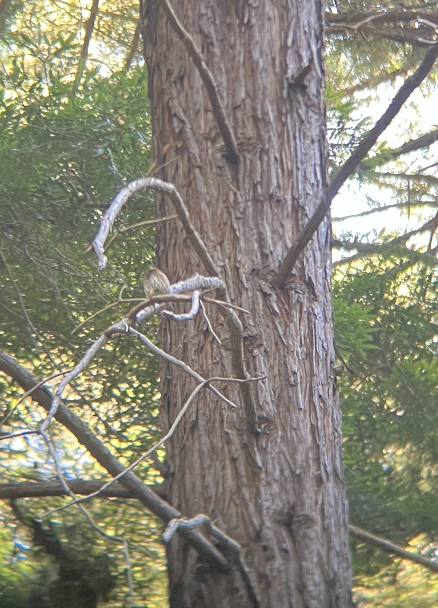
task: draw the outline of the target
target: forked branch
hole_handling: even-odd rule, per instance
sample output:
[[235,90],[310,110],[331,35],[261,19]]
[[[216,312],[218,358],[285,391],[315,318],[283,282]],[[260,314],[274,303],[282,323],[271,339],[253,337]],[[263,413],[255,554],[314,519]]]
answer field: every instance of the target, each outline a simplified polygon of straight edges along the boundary
[[[125,466],[115,458],[91,430],[76,416],[60,403],[55,414],[55,419],[68,429],[110,475],[115,477],[125,471]],[[181,514],[158,496],[130,471],[121,477],[121,483],[128,491],[132,492],[143,505],[166,523],[175,518],[180,518]],[[181,530],[180,534],[210,563],[219,570],[225,571],[229,569],[229,564],[222,554],[206,539],[197,530]],[[0,370],[9,376],[26,391],[34,387],[38,382],[34,376],[25,370],[11,357],[0,350]],[[49,413],[53,399],[52,393],[46,388],[38,388],[32,394],[32,398]]]

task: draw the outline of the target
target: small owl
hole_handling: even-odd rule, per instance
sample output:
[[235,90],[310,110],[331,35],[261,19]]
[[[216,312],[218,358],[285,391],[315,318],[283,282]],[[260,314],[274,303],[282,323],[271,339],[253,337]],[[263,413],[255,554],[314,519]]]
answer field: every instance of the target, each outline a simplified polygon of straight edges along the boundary
[[155,296],[169,293],[170,282],[167,276],[160,270],[156,268],[151,268],[145,272],[143,283],[145,295],[149,299]]

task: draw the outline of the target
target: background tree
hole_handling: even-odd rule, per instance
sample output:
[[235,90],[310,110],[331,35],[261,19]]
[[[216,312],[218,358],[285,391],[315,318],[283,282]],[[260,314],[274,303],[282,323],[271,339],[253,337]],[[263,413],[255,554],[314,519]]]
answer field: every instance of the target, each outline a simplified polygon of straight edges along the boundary
[[[5,95],[2,108],[2,272],[2,347],[40,379],[75,364],[93,338],[122,314],[110,309],[70,336],[79,322],[117,298],[117,294],[140,296],[142,270],[153,260],[151,228],[143,225],[122,233],[110,247],[110,267],[98,275],[93,256],[83,252],[96,233],[99,216],[122,183],[133,179],[150,168],[149,125],[145,107],[145,81],[141,71],[108,75],[120,65],[132,63],[138,31],[135,7],[119,2],[116,12],[94,3],[90,13],[75,5],[61,13],[54,5],[11,3],[2,11]],[[344,399],[344,437],[352,522],[404,545],[408,541],[432,556],[434,548],[434,358],[434,224],[427,209],[433,208],[436,183],[433,155],[416,170],[411,151],[433,144],[435,134],[413,124],[399,143],[393,132],[374,158],[361,165],[354,183],[363,182],[372,209],[392,205],[406,212],[406,227],[366,234],[336,229],[335,248],[343,248],[350,263],[338,259],[335,308],[338,325],[338,375]],[[266,173],[260,169],[260,187],[248,186],[261,159],[267,164],[276,146],[258,147],[247,122],[242,140],[241,120],[249,121],[253,104],[232,107],[233,122],[248,185],[242,200],[229,184],[239,191],[210,111],[210,103],[189,58],[175,39],[173,67],[184,66],[165,77],[149,70],[167,86],[151,88],[166,125],[154,131],[158,139],[152,171],[166,162],[161,174],[194,192],[209,174],[203,196],[184,197],[187,203],[215,201],[193,216],[213,252],[218,251],[237,304],[250,299],[239,280],[246,274],[243,254],[236,265],[228,261],[239,253],[237,226],[260,222],[262,258],[271,260],[262,212],[282,208],[282,197],[263,206]],[[344,162],[367,129],[367,107],[377,84],[409,75],[423,59],[425,40],[433,41],[434,5],[406,9],[384,3],[365,13],[369,4],[342,3],[330,8],[326,15],[328,36],[330,162],[334,168]],[[156,361],[133,343],[120,340],[113,342],[68,394],[68,406],[97,429],[108,447],[127,465],[157,440]],[[130,539],[134,597],[153,606],[160,586],[155,557],[144,559],[158,528],[150,517],[146,528],[144,511],[119,488],[114,498],[93,502],[92,514],[102,526]],[[418,574],[355,541],[355,565],[366,586],[356,596],[380,606],[396,597],[401,606],[407,591],[434,600],[433,574]],[[5,491],[50,494],[56,484],[47,480],[55,474],[44,443],[30,437],[26,440],[2,441],[2,458],[11,482],[38,477],[43,487],[10,485]],[[196,17],[177,9],[219,83],[229,82],[219,69],[220,28],[210,29],[212,13]],[[193,254],[166,261],[181,234],[175,224],[159,227],[160,259],[173,281],[187,277],[195,268],[206,274]],[[38,420],[31,399],[17,405],[20,390],[3,375],[6,435]],[[55,426],[49,430],[67,455],[68,477],[102,478],[104,473]],[[213,354],[229,373],[225,323],[211,311],[207,312],[224,348],[213,345],[200,318],[194,335],[203,345],[202,364],[206,366]],[[182,421],[183,456],[209,437],[198,434],[208,407],[205,395],[196,412]],[[297,510],[274,520],[279,530],[289,526],[302,543],[311,543],[316,521]],[[1,576],[22,578],[33,570],[21,529],[15,544],[15,556]],[[119,218],[125,228],[153,217],[150,198],[136,195]],[[279,323],[285,300],[276,303],[268,272],[257,302],[270,308],[259,324],[267,332],[270,318]],[[171,470],[173,482],[161,485],[160,493],[191,512],[190,499],[198,508],[201,498],[181,496],[182,480]],[[163,319],[160,330],[175,347],[169,351],[200,364],[196,346],[185,342],[180,350],[181,330],[171,338]],[[296,102],[316,93],[306,80],[314,74],[304,71],[288,93]],[[112,557],[112,571],[122,572],[126,564],[116,543],[102,539],[94,541]],[[160,8],[149,6],[148,44],[166,23]],[[185,577],[189,596],[202,588],[211,577],[202,561],[195,567],[200,583]],[[25,500],[33,518],[62,503],[53,497],[44,501]],[[251,372],[266,358],[256,339],[244,341],[257,363],[245,362]],[[156,482],[158,460],[138,472],[146,482]],[[194,166],[192,184],[180,167],[192,168],[195,149],[203,149],[201,166]],[[251,480],[262,474],[250,461],[256,449],[245,438]],[[211,505],[214,490],[204,493],[205,511],[225,510],[220,500]],[[225,239],[228,217],[218,204],[223,199],[231,216],[236,235]],[[186,82],[196,80],[193,94],[203,96],[201,104],[190,105]],[[111,605],[122,605],[125,581],[121,575]],[[262,551],[258,564],[270,555],[268,537],[253,542]],[[285,293],[302,299],[298,273]],[[74,531],[62,511],[50,519]],[[229,84],[219,89],[223,100],[236,91]],[[170,383],[163,392],[168,408],[179,404],[169,397]],[[249,63],[254,45],[248,43],[241,50]],[[282,417],[267,416],[259,425],[265,428]],[[212,452],[229,450],[213,437]],[[224,239],[212,239],[208,219]],[[247,281],[253,291],[263,268]],[[236,537],[251,523],[238,521]],[[248,204],[252,190],[259,194],[254,207]],[[170,28],[158,41],[173,40]],[[11,511],[4,509],[5,522],[13,523]],[[12,528],[3,528],[3,538],[12,538]],[[222,183],[217,199],[208,192]],[[227,415],[238,429],[246,423]],[[207,475],[189,479],[197,487]],[[398,583],[381,590],[383,580]],[[226,393],[240,402],[237,389]],[[211,466],[227,462],[219,455]],[[87,489],[70,481],[78,493]],[[280,238],[274,254],[280,260]],[[423,92],[432,91],[433,77]],[[184,574],[173,571],[173,582]],[[221,170],[210,176],[216,162]],[[256,217],[244,219],[252,208]],[[262,385],[250,388],[258,395]],[[101,67],[102,49],[107,66]],[[190,251],[186,241],[180,251]]]

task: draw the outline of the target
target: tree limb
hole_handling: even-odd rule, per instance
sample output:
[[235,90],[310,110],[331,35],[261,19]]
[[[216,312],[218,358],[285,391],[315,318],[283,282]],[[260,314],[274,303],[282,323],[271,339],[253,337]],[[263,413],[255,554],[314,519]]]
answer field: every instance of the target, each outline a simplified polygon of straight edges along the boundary
[[134,193],[143,190],[152,190],[169,197],[184,228],[188,239],[210,276],[220,276],[218,269],[215,264],[201,238],[193,226],[187,209],[173,184],[151,177],[153,178],[140,178],[129,183],[118,193],[101,219],[101,223],[99,231],[93,242],[93,246],[98,257],[100,268],[105,268],[107,262],[107,258],[104,252],[104,245],[107,237],[112,228],[114,222],[124,205]]
[[438,43],[429,50],[419,68],[404,83],[384,113],[373,128],[364,137],[361,142],[355,149],[348,160],[336,172],[328,188],[325,199],[319,204],[314,214],[299,236],[297,241],[290,249],[281,265],[274,283],[278,287],[283,287],[293,268],[300,254],[304,249],[316,231],[328,212],[332,201],[348,178],[352,174],[383,132],[398,113],[407,99],[422,82],[432,68],[438,55]]
[[434,572],[438,572],[438,563],[435,562],[416,553],[412,553],[393,543],[387,540],[372,534],[362,529],[349,524],[348,528],[351,535],[360,540],[387,553],[393,554],[403,559],[406,559],[426,567],[427,568]]
[[[65,491],[59,481],[34,481],[30,482],[10,483],[0,484],[0,500],[14,500],[22,498],[39,498],[59,496],[66,496]],[[136,495],[123,486],[120,482],[115,482],[107,488],[101,489],[105,482],[101,480],[68,479],[68,484],[71,490],[76,494],[87,496],[97,492],[103,497],[108,497],[125,499],[136,498]],[[156,494],[163,498],[165,495],[164,487],[157,484],[153,486],[149,486]]]
[[222,104],[219,97],[218,89],[212,74],[208,68],[202,55],[196,46],[192,38],[179,21],[168,1],[169,0],[161,0],[161,5],[171,26],[182,42],[198,71],[208,94],[218,129],[224,141],[226,152],[226,157],[229,162],[233,164],[237,164],[239,155],[236,141]]
[[[116,459],[90,429],[76,416],[60,403],[54,418],[68,429],[110,475],[114,477],[124,472],[125,466]],[[167,523],[174,518],[180,518],[181,514],[158,496],[132,473],[128,472],[121,479],[121,484],[129,491],[149,510]],[[217,569],[224,571],[229,569],[229,563],[215,547],[197,531],[181,530],[180,534],[207,560]],[[9,376],[26,391],[31,389],[37,383],[37,379],[23,368],[11,357],[0,350],[0,370]],[[33,399],[49,413],[53,399],[52,393],[46,388],[38,388],[32,394]]]
[[[409,140],[397,149],[383,150],[382,152],[372,159],[373,166],[378,163],[380,154],[382,158],[381,164],[385,164],[400,156],[429,146],[438,140],[438,129],[436,129],[419,137],[419,138]],[[365,160],[360,166],[361,171],[369,169],[370,161]]]
[[416,258],[414,263],[423,259],[427,259],[430,265],[438,265],[435,255],[438,250],[438,246],[425,252],[414,251],[391,241],[387,243],[380,244],[376,243],[360,243],[344,241],[338,241],[334,240],[332,243],[332,248],[337,249],[355,250],[358,252],[352,256],[337,261],[333,263],[333,268],[350,264],[357,260],[374,255],[380,255],[385,252],[393,253],[394,255],[410,257],[411,261],[413,257]]
[[138,19],[132,42],[127,58],[126,58],[124,67],[126,72],[128,72],[132,64],[135,55],[138,49],[139,39],[140,38],[141,26],[140,19]]
[[380,207],[376,207],[358,214],[354,214],[345,216],[332,218],[332,222],[338,222],[350,219],[363,217],[377,213],[386,211],[390,209],[400,208],[398,209],[408,208],[408,209],[416,207],[434,207],[438,206],[438,200],[433,201],[416,201],[412,202],[410,201],[388,205]]

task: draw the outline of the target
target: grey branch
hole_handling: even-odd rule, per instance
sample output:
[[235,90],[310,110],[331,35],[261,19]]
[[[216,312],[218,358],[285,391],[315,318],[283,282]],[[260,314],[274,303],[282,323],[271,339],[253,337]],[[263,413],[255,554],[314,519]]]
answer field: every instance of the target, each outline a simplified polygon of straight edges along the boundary
[[190,311],[186,313],[177,314],[167,310],[162,310],[162,315],[172,320],[177,321],[181,321],[192,320],[197,314],[199,310],[200,302],[200,291],[194,291],[192,295],[192,305]]
[[[187,209],[173,184],[154,178],[140,178],[130,183],[119,192],[102,218],[99,232],[93,242],[93,246],[98,257],[100,268],[105,268],[107,261],[104,248],[105,242],[116,218],[125,204],[135,192],[149,189],[168,196],[171,200],[178,216],[186,232],[189,241],[209,274],[215,277],[220,277],[220,273],[203,242],[193,226]],[[227,309],[221,309],[221,314],[225,320],[230,333],[233,371],[237,378],[244,380],[249,378],[245,365],[243,355],[243,329],[242,324],[233,310]],[[244,404],[249,433],[257,433],[257,420],[249,386],[244,382],[240,388]],[[225,291],[218,295],[225,303],[227,296]],[[135,315],[143,308],[139,307]]]
[[192,224],[188,211],[174,185],[156,178],[140,178],[128,184],[119,192],[102,218],[99,231],[93,242],[93,246],[97,255],[100,268],[105,268],[107,261],[104,249],[105,242],[116,218],[125,204],[134,193],[143,190],[151,190],[169,197],[184,228],[188,239],[207,271],[209,275],[220,277],[219,272],[208,251]]
[[[55,415],[55,419],[71,432],[109,474],[114,477],[124,472],[125,468],[109,451],[106,447],[86,425],[60,402]],[[181,514],[158,496],[146,485],[137,478],[133,473],[129,472],[121,477],[121,484],[129,491],[149,510],[156,515],[166,523],[174,518],[180,518]],[[178,532],[214,567],[221,571],[229,570],[230,564],[216,548],[196,530],[182,530]],[[30,389],[38,383],[36,378],[24,369],[11,357],[0,350],[0,370],[9,376],[26,391]],[[33,399],[49,412],[53,399],[52,393],[46,388],[38,388],[32,394]]]

